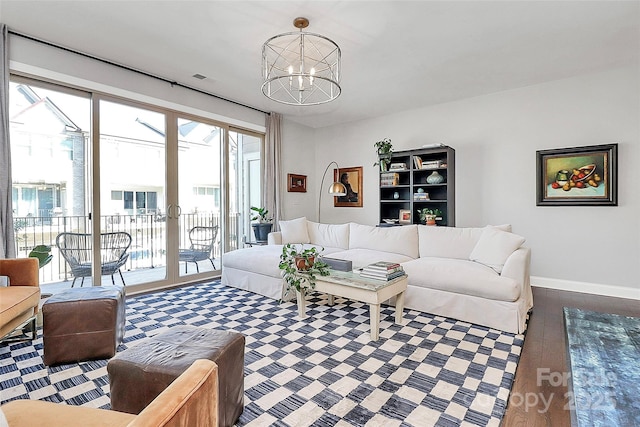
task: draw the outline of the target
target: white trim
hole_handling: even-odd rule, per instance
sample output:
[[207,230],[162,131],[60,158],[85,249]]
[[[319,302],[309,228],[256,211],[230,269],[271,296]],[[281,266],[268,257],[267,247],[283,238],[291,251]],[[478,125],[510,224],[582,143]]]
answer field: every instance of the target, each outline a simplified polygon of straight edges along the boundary
[[574,281],[559,279],[531,276],[531,286],[545,288],[599,295],[629,299],[640,300],[640,289],[636,288],[594,283]]

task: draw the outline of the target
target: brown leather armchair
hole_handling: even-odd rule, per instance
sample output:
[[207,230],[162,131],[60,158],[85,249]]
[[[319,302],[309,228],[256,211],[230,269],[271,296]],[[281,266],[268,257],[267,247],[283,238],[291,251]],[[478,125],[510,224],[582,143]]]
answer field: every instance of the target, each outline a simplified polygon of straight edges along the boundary
[[32,427],[111,427],[115,426],[142,427],[218,427],[218,367],[214,362],[204,359],[197,360],[159,395],[138,415],[129,414],[110,410],[91,408],[34,400],[15,400],[2,405],[2,409],[7,419],[9,427],[27,426]]
[[0,287],[0,340],[4,339],[19,327],[30,322],[34,340],[36,335],[36,320],[40,299],[39,274],[39,266],[37,258],[22,258],[18,259],[0,259],[0,276],[8,276],[10,286]]

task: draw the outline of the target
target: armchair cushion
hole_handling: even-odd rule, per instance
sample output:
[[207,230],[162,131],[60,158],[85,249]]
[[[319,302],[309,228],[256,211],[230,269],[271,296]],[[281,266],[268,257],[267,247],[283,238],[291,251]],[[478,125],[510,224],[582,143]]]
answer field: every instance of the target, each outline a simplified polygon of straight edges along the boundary
[[182,426],[205,427],[213,427],[218,425],[218,367],[214,362],[207,360],[197,360],[159,395],[138,416],[115,411],[32,400],[14,400],[2,406],[10,427],[28,426],[33,427],[75,427],[176,427]]

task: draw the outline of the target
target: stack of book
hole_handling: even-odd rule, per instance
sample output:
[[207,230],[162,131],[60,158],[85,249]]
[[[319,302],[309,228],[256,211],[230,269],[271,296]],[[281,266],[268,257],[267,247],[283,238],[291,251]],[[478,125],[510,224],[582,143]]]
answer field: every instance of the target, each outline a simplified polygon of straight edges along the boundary
[[429,198],[429,194],[425,192],[421,192],[423,193],[414,193],[413,197],[414,199],[414,201],[423,201],[430,200]]
[[382,173],[380,177],[380,185],[384,187],[385,186],[394,186],[398,185],[399,179],[399,174],[397,173]]
[[363,268],[360,273],[361,277],[379,280],[388,281],[404,275],[405,273],[402,266],[400,264],[391,262],[380,261],[369,265]]
[[430,161],[422,161],[421,168],[422,169],[437,169],[439,168],[446,167],[446,163],[444,167],[442,160],[432,160]]

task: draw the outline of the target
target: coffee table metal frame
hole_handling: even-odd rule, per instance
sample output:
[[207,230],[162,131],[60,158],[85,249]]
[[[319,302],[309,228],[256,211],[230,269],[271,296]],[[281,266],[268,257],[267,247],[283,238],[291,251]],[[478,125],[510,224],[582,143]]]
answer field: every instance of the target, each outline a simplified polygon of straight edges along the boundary
[[[370,318],[370,333],[372,341],[377,341],[379,337],[380,309],[381,303],[395,296],[395,320],[396,324],[402,324],[405,295],[408,282],[407,275],[388,281],[384,281],[359,277],[358,273],[332,270],[330,276],[317,276],[314,291],[329,294],[329,305],[333,305],[333,295],[369,304]],[[305,308],[307,291],[303,288],[301,292],[296,292],[299,318],[306,318]]]

